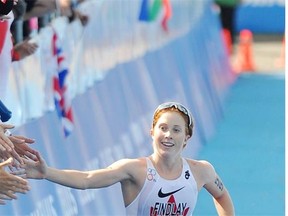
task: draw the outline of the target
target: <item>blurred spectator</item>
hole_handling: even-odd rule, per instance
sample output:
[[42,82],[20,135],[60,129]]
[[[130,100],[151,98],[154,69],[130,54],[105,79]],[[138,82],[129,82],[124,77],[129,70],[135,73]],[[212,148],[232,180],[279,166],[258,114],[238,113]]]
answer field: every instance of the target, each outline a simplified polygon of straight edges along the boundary
[[10,30],[12,34],[13,41],[13,45],[14,44],[21,42],[23,39],[23,33],[22,28],[23,22],[23,18],[26,11],[26,4],[24,0],[18,0],[18,2],[15,6],[14,4],[13,11],[14,19],[11,25]]
[[60,4],[61,15],[66,16],[69,18],[69,22],[71,22],[75,20],[75,19],[79,19],[82,25],[85,26],[88,22],[89,19],[88,16],[82,13],[78,10],[77,11],[77,6],[85,1],[86,0],[59,0]]
[[[9,12],[7,15],[3,14],[0,14],[1,19],[0,26],[0,77],[1,75],[0,84],[0,99],[5,98],[7,87],[8,77],[12,61],[17,61],[22,59],[34,53],[38,46],[34,43],[30,43],[27,41],[23,41],[13,46],[12,36],[10,30],[11,25],[14,19],[14,7],[18,8],[15,13],[18,17],[23,16],[23,14],[17,6],[18,0],[13,1],[14,4],[12,8],[8,7],[13,11],[8,12],[6,9],[5,13]],[[9,3],[9,0],[5,1]]]
[[6,15],[11,11],[14,4],[16,4],[16,1],[12,0],[7,0],[3,1],[1,0],[0,3],[0,16],[2,15]]
[[11,52],[13,48],[13,44],[11,38],[10,29],[9,31],[12,22],[14,18],[13,14],[11,11],[6,15],[0,14],[1,18],[2,16],[2,20],[0,23],[0,78],[1,76],[0,83],[0,99],[5,97],[6,92],[8,79],[8,75],[10,68],[12,60],[12,57]]
[[[18,61],[34,53],[37,49],[38,45],[34,43],[29,42],[29,33],[24,39],[23,34],[23,21],[27,21],[34,17],[41,17],[52,12],[58,12],[62,15],[69,17],[69,21],[79,18],[84,27],[88,21],[88,17],[76,10],[76,5],[84,0],[80,0],[79,2],[66,0],[39,0],[8,0],[4,1],[0,0],[0,78],[0,100],[6,96],[8,78],[8,74],[11,68],[12,61]],[[11,170],[14,167],[18,168],[23,162],[22,157],[33,159],[34,160],[35,151],[28,145],[34,143],[34,140],[23,136],[13,135],[8,131],[14,127],[14,126],[2,123],[0,119],[0,163],[0,189],[0,205],[4,205],[6,200],[16,199],[16,193],[26,193],[29,189],[28,183],[26,180],[11,174],[5,170],[5,166],[9,166]],[[10,28],[13,33],[13,38],[10,30]],[[14,25],[11,29],[12,22]]]
[[31,19],[36,18],[41,21],[50,19],[46,17],[48,16],[52,17],[50,16],[54,13],[57,16],[64,16],[68,17],[70,22],[78,18],[83,26],[87,25],[88,20],[88,16],[83,14],[79,11],[77,10],[77,6],[81,3],[85,1],[86,0],[20,0],[25,2],[26,6],[26,11],[23,17],[23,37],[24,39],[30,36],[33,29],[31,29]]
[[89,17],[87,15],[83,14],[79,11],[75,9],[72,9],[72,16],[69,17],[69,21],[71,22],[76,19],[79,19],[82,25],[82,26],[86,26],[89,20]]
[[[0,24],[0,36],[1,40],[0,53],[0,77],[1,75],[0,83],[0,132],[0,159],[7,159],[13,156],[19,163],[23,162],[19,154],[29,156],[25,154],[30,151],[33,152],[33,150],[28,147],[25,143],[33,143],[34,141],[28,138],[20,136],[10,136],[7,138],[5,134],[6,131],[12,127],[1,123],[3,120],[3,115],[5,111],[9,111],[4,105],[1,101],[2,98],[5,98],[6,88],[8,80],[8,75],[12,61],[12,57],[11,52],[13,55],[17,54],[17,59],[13,60],[18,60],[22,59],[36,51],[37,45],[26,41],[21,42],[13,47],[10,31],[10,26],[14,18],[13,12],[10,10],[13,10],[13,7],[9,7],[10,11],[6,10],[2,10],[2,6],[0,11],[6,14],[0,14],[2,21]],[[18,0],[14,0],[13,3],[14,7],[17,4]],[[11,116],[9,114],[8,118],[4,118],[6,122]],[[15,148],[14,144],[20,144]],[[7,0],[6,2],[7,4],[11,1]]]
[[16,136],[11,134],[9,130],[15,127],[12,125],[1,123],[1,121],[7,121],[11,118],[11,113],[4,105],[0,99],[0,163],[0,181],[0,205],[4,205],[6,200],[11,200],[17,198],[16,193],[26,193],[29,189],[28,182],[21,178],[11,174],[5,170],[5,166],[10,166],[11,171],[13,167],[18,168],[23,162],[22,157],[28,157],[33,160],[35,159],[32,155],[36,152],[26,144],[33,144],[35,140],[22,136]]
[[56,11],[57,9],[57,0],[24,0],[26,4],[26,11],[24,16],[24,20],[27,20],[34,17],[41,17],[45,15]]
[[12,60],[13,61],[18,61],[26,57],[31,55],[37,51],[38,45],[35,43],[33,43],[29,42],[29,38],[17,44],[13,47]]
[[18,168],[23,162],[22,157],[27,157],[35,161],[33,154],[36,152],[27,145],[28,144],[34,143],[34,140],[27,138],[23,136],[18,136],[12,135],[8,130],[15,127],[12,125],[0,123],[0,161],[5,161],[0,164],[0,205],[4,205],[6,200],[10,200],[18,198],[14,193],[26,193],[29,189],[28,182],[20,177],[14,176],[16,175],[11,174],[5,170],[5,166],[10,166],[11,171],[13,167]]
[[241,0],[215,0],[215,3],[219,6],[220,10],[220,18],[223,30],[224,29],[230,30],[229,31],[231,36],[232,44],[235,44],[236,40],[235,23],[235,13],[238,6],[240,4]]

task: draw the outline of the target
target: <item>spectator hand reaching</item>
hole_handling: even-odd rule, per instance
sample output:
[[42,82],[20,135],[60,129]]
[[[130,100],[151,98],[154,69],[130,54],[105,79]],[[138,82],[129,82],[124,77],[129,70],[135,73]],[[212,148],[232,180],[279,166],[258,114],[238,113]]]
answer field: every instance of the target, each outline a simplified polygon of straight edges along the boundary
[[35,160],[37,159],[35,156],[36,152],[34,149],[30,148],[28,144],[33,144],[35,141],[33,139],[18,135],[12,135],[10,136],[9,137],[10,141],[14,144],[14,149],[16,153],[17,154],[21,157],[25,157],[25,156],[31,159],[31,160]]
[[5,166],[9,165],[13,162],[13,158],[10,158],[5,161],[1,163],[0,164],[0,205],[6,205],[5,200],[8,200],[17,199],[16,193],[22,193],[24,194],[30,190],[27,180],[24,179],[18,176],[16,176],[5,171]]
[[34,143],[34,140],[23,136],[15,135],[10,134],[10,135],[5,134],[5,131],[7,134],[7,130],[15,127],[13,125],[5,124],[1,123],[3,124],[0,124],[0,158],[6,160],[12,156],[15,160],[10,164],[17,167],[18,165],[23,163],[23,161],[22,157],[24,156],[29,158],[33,160],[37,157],[34,156],[36,151],[29,147],[28,144],[30,144]]
[[8,159],[11,155],[12,150],[13,152],[14,146],[13,144],[5,133],[8,129],[11,129],[15,127],[12,125],[0,123],[0,157],[3,159]]
[[35,43],[33,43],[29,42],[29,39],[27,39],[17,44],[13,47],[13,56],[12,60],[15,61],[21,60],[35,53],[38,47],[39,46]]

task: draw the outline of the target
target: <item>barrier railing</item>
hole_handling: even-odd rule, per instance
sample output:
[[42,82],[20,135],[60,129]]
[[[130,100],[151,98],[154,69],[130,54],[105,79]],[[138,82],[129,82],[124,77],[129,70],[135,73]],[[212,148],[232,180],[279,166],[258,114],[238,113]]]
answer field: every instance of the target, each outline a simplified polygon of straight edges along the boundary
[[[129,1],[129,5],[124,1],[117,0],[113,1],[90,1],[81,8],[90,15],[89,25],[84,30],[77,21],[68,25],[64,18],[57,19],[49,26],[41,31],[35,39],[40,43],[40,49],[35,55],[13,65],[13,69],[10,74],[9,95],[5,100],[6,104],[13,112],[11,123],[18,125],[15,134],[19,133],[37,139],[33,147],[41,152],[49,165],[61,168],[69,168],[86,170],[102,168],[123,157],[135,157],[149,155],[151,151],[151,139],[149,135],[153,111],[159,103],[169,100],[178,101],[188,106],[194,114],[196,128],[192,139],[186,148],[185,154],[191,157],[197,156],[197,151],[214,132],[218,121],[222,116],[222,104],[227,89],[234,80],[220,34],[220,23],[211,5],[212,1],[196,1],[177,0],[171,1],[173,14],[168,26],[170,31],[162,31],[160,18],[154,22],[139,22],[138,17],[142,1]],[[19,199],[1,207],[1,215],[125,215],[119,184],[104,189],[80,191],[60,186],[44,180],[30,180],[32,190],[27,195],[19,195]],[[67,81],[68,97],[72,99],[72,105],[74,117],[74,128],[68,137],[64,138],[59,118],[55,110],[53,90],[51,88],[51,78],[57,66],[51,50],[51,43],[54,29],[62,40],[62,47],[65,52],[69,73]]]

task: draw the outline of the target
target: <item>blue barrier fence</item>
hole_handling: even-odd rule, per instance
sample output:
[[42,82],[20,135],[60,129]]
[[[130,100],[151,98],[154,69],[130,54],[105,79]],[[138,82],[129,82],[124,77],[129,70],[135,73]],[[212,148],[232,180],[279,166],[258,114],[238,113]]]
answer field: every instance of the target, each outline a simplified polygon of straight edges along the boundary
[[[20,124],[13,133],[22,134],[37,139],[33,147],[41,152],[49,165],[54,167],[87,170],[106,167],[119,158],[145,156],[151,153],[151,139],[149,133],[153,111],[159,103],[169,100],[178,101],[188,106],[194,114],[196,125],[194,136],[183,154],[193,158],[199,149],[213,133],[222,114],[222,103],[225,98],[225,93],[235,78],[231,70],[221,37],[220,25],[217,15],[213,10],[212,1],[200,1],[196,0],[182,8],[178,1],[171,1],[174,5],[174,20],[171,20],[171,32],[182,30],[177,36],[161,42],[141,54],[127,60],[111,64],[105,70],[101,68],[102,74],[92,75],[98,78],[85,89],[80,88],[79,92],[75,94],[72,103],[75,125],[73,132],[68,137],[64,138],[58,116],[54,109],[46,110],[41,116],[27,119],[24,123]],[[28,215],[32,216],[41,215],[124,215],[125,213],[119,184],[104,189],[83,191],[72,189],[51,183],[45,180],[30,180],[32,189],[27,195],[20,195],[17,201],[10,202],[1,208],[1,215]],[[92,44],[90,49],[83,49],[81,56],[94,55],[79,62],[85,62],[83,69],[88,77],[92,77],[87,68],[99,71],[97,60],[92,66],[92,61],[96,54],[91,52]],[[182,10],[189,15],[183,27],[183,20],[176,14]],[[88,39],[93,45],[97,44],[90,35]],[[82,82],[80,74],[77,74],[78,82]],[[177,25],[177,16],[181,25]],[[131,51],[127,44],[127,52]],[[14,102],[8,100],[8,105]],[[16,123],[20,122],[14,119]]]

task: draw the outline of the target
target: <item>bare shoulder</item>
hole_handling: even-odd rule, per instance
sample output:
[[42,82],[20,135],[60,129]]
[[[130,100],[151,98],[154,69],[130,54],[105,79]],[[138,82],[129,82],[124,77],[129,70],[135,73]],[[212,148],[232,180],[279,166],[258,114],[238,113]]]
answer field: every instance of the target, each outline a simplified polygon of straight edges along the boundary
[[198,160],[190,159],[186,159],[190,167],[197,182],[198,183],[203,186],[205,184],[215,178],[216,174],[215,170],[212,164],[209,162],[205,160]]
[[135,168],[141,166],[146,166],[146,159],[145,157],[141,157],[139,158],[131,158],[133,159],[129,158],[121,159],[118,161],[118,163],[126,166],[129,167],[131,166]]
[[124,172],[130,175],[130,177],[135,178],[135,176],[138,176],[141,172],[146,170],[146,159],[145,157],[141,157],[141,158],[130,159],[130,158],[121,159],[109,166],[109,168],[113,168],[120,169]]
[[205,160],[198,160],[190,159],[186,159],[190,167],[197,169],[201,170],[199,171],[207,172],[214,171],[214,169],[213,165],[209,162]]
[[136,166],[140,166],[144,164],[146,165],[146,161],[144,157],[140,157],[142,158],[133,158],[135,159],[127,158],[121,159],[115,162],[109,166],[110,168],[119,167],[117,166],[123,167]]

